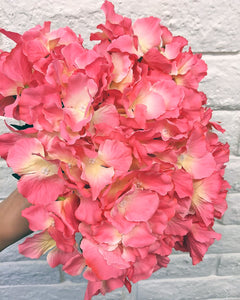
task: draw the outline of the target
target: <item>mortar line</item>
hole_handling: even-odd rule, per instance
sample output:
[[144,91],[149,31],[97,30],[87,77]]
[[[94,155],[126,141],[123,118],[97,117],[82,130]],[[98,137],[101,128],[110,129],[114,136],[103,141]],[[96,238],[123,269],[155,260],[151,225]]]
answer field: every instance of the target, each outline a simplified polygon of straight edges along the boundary
[[213,56],[226,56],[239,55],[240,53],[239,49],[238,51],[231,51],[233,52],[229,51],[222,52],[218,51],[214,52],[215,51],[211,52],[207,52],[209,51],[203,52],[193,52],[196,54],[208,55]]

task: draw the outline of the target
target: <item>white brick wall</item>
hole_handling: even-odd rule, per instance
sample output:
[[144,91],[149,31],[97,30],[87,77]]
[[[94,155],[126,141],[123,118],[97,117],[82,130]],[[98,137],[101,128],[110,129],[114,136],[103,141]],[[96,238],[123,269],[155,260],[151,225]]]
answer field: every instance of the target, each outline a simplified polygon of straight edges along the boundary
[[[189,44],[195,52],[203,52],[203,59],[207,62],[209,70],[208,74],[199,87],[207,93],[209,104],[214,110],[214,120],[221,120],[226,132],[221,139],[230,143],[231,155],[226,172],[226,178],[232,186],[228,199],[229,208],[222,220],[216,224],[217,231],[222,233],[222,240],[213,244],[202,263],[192,267],[190,258],[185,254],[173,253],[168,268],[160,270],[150,279],[139,283],[136,291],[137,299],[146,300],[154,299],[158,300],[229,299],[240,299],[240,100],[240,40],[239,36],[240,18],[240,5],[239,0],[152,0],[145,1],[133,0],[113,0],[117,11],[133,19],[140,17],[153,15],[161,18],[164,25],[168,26],[175,35],[181,35],[189,39]],[[0,255],[0,300],[23,299],[43,300],[60,299],[83,299],[84,291],[86,284],[81,278],[73,278],[64,274],[57,268],[52,270],[43,259],[34,262],[19,255],[16,244],[3,251]],[[76,32],[80,33],[85,40],[85,45],[90,46],[88,39],[89,33],[94,31],[96,25],[104,21],[104,17],[99,8],[104,1],[96,0],[87,0],[83,1],[75,0],[24,0],[20,1],[10,0],[0,0],[0,26],[8,30],[22,33],[32,27],[47,20],[52,21],[52,29],[69,26]],[[16,186],[16,181],[10,176],[11,172],[3,161],[0,161],[0,199],[4,199]],[[0,48],[9,50],[14,44],[0,35]],[[121,291],[117,291],[104,297],[99,296],[94,299],[120,299]],[[0,133],[4,132],[5,128],[2,120],[0,120]]]

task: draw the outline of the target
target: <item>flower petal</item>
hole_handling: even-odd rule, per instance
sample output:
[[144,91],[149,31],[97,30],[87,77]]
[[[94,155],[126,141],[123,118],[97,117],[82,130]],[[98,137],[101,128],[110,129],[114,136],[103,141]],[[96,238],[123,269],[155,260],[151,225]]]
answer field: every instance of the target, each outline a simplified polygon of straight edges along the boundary
[[47,231],[43,231],[31,237],[26,238],[24,242],[18,246],[19,250],[20,253],[27,257],[34,259],[34,258],[38,258],[44,254],[48,251],[56,246],[56,243],[48,233]]

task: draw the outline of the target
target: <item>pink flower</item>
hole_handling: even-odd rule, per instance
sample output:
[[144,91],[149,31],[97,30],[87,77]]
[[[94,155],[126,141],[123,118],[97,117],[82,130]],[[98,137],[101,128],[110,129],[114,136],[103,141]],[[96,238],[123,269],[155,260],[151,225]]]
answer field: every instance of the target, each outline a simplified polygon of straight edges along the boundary
[[[65,189],[64,181],[58,174],[58,166],[56,162],[51,162],[46,159],[45,158],[44,148],[37,138],[23,138],[19,140],[10,148],[7,159],[9,166],[13,168],[14,172],[21,176],[18,186],[19,191],[28,199],[28,201],[34,204],[47,203],[57,200],[58,195],[62,194]],[[55,188],[51,189],[54,184]],[[32,188],[28,189],[30,185]]]
[[135,35],[137,35],[138,39],[139,45],[143,53],[145,53],[146,52],[152,48],[160,46],[161,42],[161,33],[160,19],[152,17],[148,17],[150,18],[144,18],[136,20],[136,21],[133,25],[133,30]]
[[14,171],[14,177],[19,177],[18,189],[32,205],[21,213],[28,221],[30,230],[38,233],[26,239],[19,247],[20,253],[31,258],[37,258],[46,253],[50,267],[62,266],[63,271],[73,276],[81,275],[89,281],[84,300],[88,300],[100,293],[105,294],[124,285],[131,293],[131,283],[146,279],[162,267],[167,267],[172,249],[189,252],[194,264],[200,263],[209,246],[221,236],[212,229],[216,218],[221,218],[227,207],[226,196],[230,186],[224,179],[225,164],[229,157],[229,146],[220,142],[214,130],[225,131],[217,122],[211,122],[212,110],[206,107],[207,96],[198,90],[198,85],[207,72],[207,67],[200,54],[193,54],[191,50],[183,50],[189,41],[180,36],[175,36],[154,17],[139,18],[132,24],[132,20],[116,13],[111,2],[105,1],[102,7],[107,21],[97,26],[100,31],[90,35],[90,39],[100,41],[90,49],[84,49],[82,37],[78,36],[68,27],[50,31],[50,22],[45,22],[43,26],[38,25],[22,35],[2,29],[0,31],[17,44],[10,52],[0,51],[0,114],[26,123],[22,125],[6,125],[11,132],[0,136],[0,155]]
[[66,92],[66,96],[63,100],[63,104],[64,106],[63,110],[65,114],[64,126],[69,126],[73,132],[80,131],[90,120],[92,116],[91,104],[93,100],[93,97],[97,91],[97,87],[93,80],[90,79],[86,76],[79,73],[69,78],[68,87]]
[[216,167],[216,164],[213,156],[207,148],[206,138],[203,130],[199,127],[195,127],[192,132],[189,138],[186,146],[187,152],[180,155],[179,162],[183,167],[186,171],[192,175],[194,179],[199,179],[210,176],[214,171]]
[[97,198],[99,194],[104,187],[112,182],[114,176],[118,176],[128,171],[132,161],[131,153],[129,148],[125,146],[122,142],[109,140],[107,138],[100,146],[97,155],[93,155],[93,157],[84,157],[82,164],[83,172],[81,178],[89,183],[92,190],[92,196],[94,201]]

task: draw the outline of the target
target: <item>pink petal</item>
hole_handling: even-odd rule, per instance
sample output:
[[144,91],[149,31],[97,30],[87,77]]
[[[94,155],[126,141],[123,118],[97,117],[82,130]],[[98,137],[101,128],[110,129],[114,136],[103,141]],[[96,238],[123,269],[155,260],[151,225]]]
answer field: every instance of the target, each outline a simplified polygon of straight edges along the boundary
[[214,239],[220,240],[221,236],[221,234],[217,233],[211,229],[208,228],[200,225],[201,224],[196,223],[194,225],[193,223],[191,234],[188,235],[187,243],[190,254],[191,258],[192,256],[192,261],[194,265],[200,262],[207,251],[209,246],[216,240]]
[[110,212],[106,210],[104,214],[107,219],[120,233],[125,234],[126,234],[133,229],[132,228],[138,223],[136,222],[128,221],[120,212],[119,214],[118,208],[116,205]]
[[184,38],[180,36],[176,36],[172,39],[171,43],[169,43],[165,45],[165,49],[164,53],[168,59],[175,59],[186,45],[188,44],[188,41]]
[[76,210],[75,213],[76,218],[79,220],[88,224],[95,224],[100,221],[101,221],[102,215],[101,217],[102,211],[100,208],[99,203],[98,201],[93,201],[90,197],[90,199],[83,197],[81,197],[80,204]]
[[107,165],[105,166],[110,166],[114,168],[117,171],[116,174],[120,175],[128,171],[131,165],[132,161],[132,157],[130,148],[125,145],[125,144],[117,140],[111,140],[107,139],[100,145],[98,153],[99,153],[99,158]]
[[192,221],[191,219],[181,218],[177,216],[175,216],[169,221],[165,230],[164,233],[168,235],[179,235],[183,236],[187,234],[191,229]]
[[154,271],[157,261],[156,256],[154,255],[149,254],[146,258],[142,259],[138,259],[138,261],[134,263],[133,268],[133,273],[130,278],[133,283],[135,283],[139,281],[139,280],[143,280],[149,278],[152,274]]
[[112,41],[110,45],[108,46],[107,51],[112,52],[119,52],[123,53],[125,52],[129,54],[133,54],[137,56],[138,58],[139,54],[136,48],[135,43],[134,37],[132,37],[129,35],[123,35]]
[[184,168],[188,173],[192,175],[194,179],[199,179],[207,177],[211,175],[216,169],[216,164],[214,159],[211,153],[208,153],[202,157],[198,158],[187,155],[185,156],[183,161],[182,164]]
[[26,218],[27,219],[29,224],[29,228],[33,231],[44,230],[46,229],[52,224],[53,220],[50,216],[46,208],[42,206],[38,205],[34,206],[31,206],[27,208],[25,208],[22,212],[22,216]]
[[105,105],[99,108],[98,110],[94,111],[94,113],[92,119],[94,125],[103,123],[108,125],[114,128],[119,126],[119,116],[116,108],[115,105],[111,104],[107,105]]
[[153,215],[158,207],[159,201],[158,195],[154,192],[146,190],[136,190],[132,193],[127,193],[123,198],[118,204],[118,209],[122,215],[124,215],[127,220],[129,221],[133,221],[137,222],[142,221],[146,221],[150,219]]
[[[101,293],[104,295],[118,288],[122,287],[124,283],[122,278],[110,278],[110,279],[102,281],[90,281],[89,279],[85,295],[84,300],[91,300],[93,296],[98,294]],[[107,2],[106,0],[105,3]]]
[[146,53],[145,53],[143,57],[144,59],[151,68],[160,70],[161,71],[167,74],[169,74],[170,73],[172,68],[172,64],[164,55],[160,53],[158,49],[154,48],[152,48]]
[[90,108],[93,98],[97,91],[97,87],[94,81],[90,79],[85,75],[78,73],[79,74],[72,75],[69,80],[67,89],[66,96],[63,100],[64,106],[64,110],[69,117],[67,119],[68,123],[71,127],[73,131],[80,131],[85,124],[91,119]]
[[175,171],[172,176],[175,188],[175,190],[180,198],[188,197],[192,197],[193,192],[193,188],[192,177],[186,172],[182,169]]
[[[56,247],[65,252],[73,252],[76,246],[75,234],[74,236],[74,234],[67,236],[64,233],[64,226],[59,218],[55,217],[54,219],[55,223],[54,227],[52,226],[48,228],[48,232],[51,237],[56,241]],[[59,228],[62,227],[63,227],[63,228]]]
[[89,182],[91,188],[93,200],[95,200],[104,187],[112,182],[112,178],[114,174],[114,170],[113,167],[111,167],[105,166],[103,161],[97,158],[96,159],[92,158],[87,159],[83,164],[83,172],[81,178]]
[[34,259],[34,258],[38,258],[44,254],[49,250],[55,247],[56,243],[51,237],[46,230],[31,237],[26,238],[24,242],[18,246],[19,250],[20,253],[25,256]]
[[9,38],[13,40],[14,42],[19,43],[22,41],[22,37],[21,39],[22,36],[18,33],[13,32],[4,30],[3,28],[0,28],[0,32],[5,35]]
[[194,157],[201,157],[206,154],[207,150],[206,138],[204,133],[202,129],[199,127],[194,127],[193,131],[192,131],[190,136],[187,142],[187,146],[188,154]]
[[8,155],[7,161],[9,166],[13,168],[14,172],[19,173],[19,175],[26,174],[31,174],[35,172],[39,171],[39,169],[47,167],[47,165],[41,156],[45,155],[43,146],[39,140],[35,138],[23,138],[15,142],[14,146],[10,148]]
[[166,174],[161,174],[153,171],[151,172],[142,172],[139,176],[139,184],[143,186],[145,189],[149,189],[155,191],[161,195],[163,196],[167,194],[173,187],[172,180],[170,176]]
[[129,247],[139,248],[148,246],[155,242],[157,240],[156,239],[152,233],[146,223],[140,223],[140,224],[136,226],[127,234],[123,236],[122,241],[124,245],[124,246]]
[[78,251],[76,250],[73,252],[65,252],[61,250],[56,247],[50,251],[47,256],[47,261],[50,266],[50,267],[54,268],[59,265],[64,265],[70,259],[78,253]]
[[92,229],[94,237],[95,240],[100,243],[104,243],[112,245],[118,244],[121,240],[121,235],[117,230],[117,229],[110,224],[105,222],[105,223],[98,225],[92,226]]
[[21,177],[21,178],[18,182],[18,188],[20,193],[26,198],[27,198],[30,203],[35,204],[43,205],[51,203],[53,201],[57,200],[58,196],[62,194],[65,190],[65,184],[64,180],[57,175],[50,176],[41,178],[36,175],[26,175]]
[[136,20],[134,24],[133,25],[134,34],[138,36],[140,46],[144,54],[146,52],[151,48],[159,46],[161,42],[161,34],[160,19],[153,17],[149,17],[147,18],[143,18]]
[[83,46],[76,42],[75,42],[73,43],[72,43],[63,48],[61,51],[64,57],[68,67],[73,70],[76,65],[76,59],[80,54],[81,52],[85,51],[83,47]]
[[86,265],[85,260],[82,255],[83,254],[77,253],[69,259],[64,265],[63,267],[63,271],[72,276],[76,276],[81,274]]
[[160,80],[152,86],[152,90],[156,93],[158,93],[163,99],[165,104],[166,110],[173,110],[178,107],[178,106],[181,102],[184,96],[184,94],[183,90],[174,83],[174,81],[170,80]]
[[86,265],[90,267],[95,274],[99,279],[100,280],[106,280],[112,278],[116,278],[122,275],[123,274],[123,270],[121,270],[110,265],[108,265],[106,261],[100,253],[98,247],[99,249],[99,246],[91,241],[84,238],[81,243],[81,248],[83,252],[83,257],[84,257],[86,261]]
[[7,133],[0,135],[0,154],[1,158],[5,159],[6,161],[8,154],[8,153],[10,149],[16,142],[18,140],[22,138],[21,135],[12,133]]
[[150,91],[148,90],[143,94],[138,95],[138,97],[136,101],[136,105],[140,104],[144,104],[146,107],[147,112],[146,115],[146,119],[148,120],[157,118],[164,113],[166,109],[163,97],[158,92],[157,94],[154,90],[150,89]]
[[125,260],[122,256],[122,249],[118,247],[117,248],[111,251],[107,250],[109,249],[105,250],[101,249],[99,250],[100,252],[103,256],[106,261],[107,261],[108,265],[111,265],[117,268],[121,269],[125,269],[130,267],[130,263]]
[[32,77],[32,67],[28,60],[28,59],[23,53],[21,45],[17,45],[9,54],[6,58],[2,66],[3,67],[2,72],[10,79],[16,82],[18,86],[24,87],[25,84],[28,84]]
[[123,54],[124,53],[113,52],[111,55],[112,62],[114,67],[113,73],[112,74],[113,78],[112,80],[117,83],[121,82],[128,74],[129,71],[132,64],[132,62],[129,58],[129,55]]

